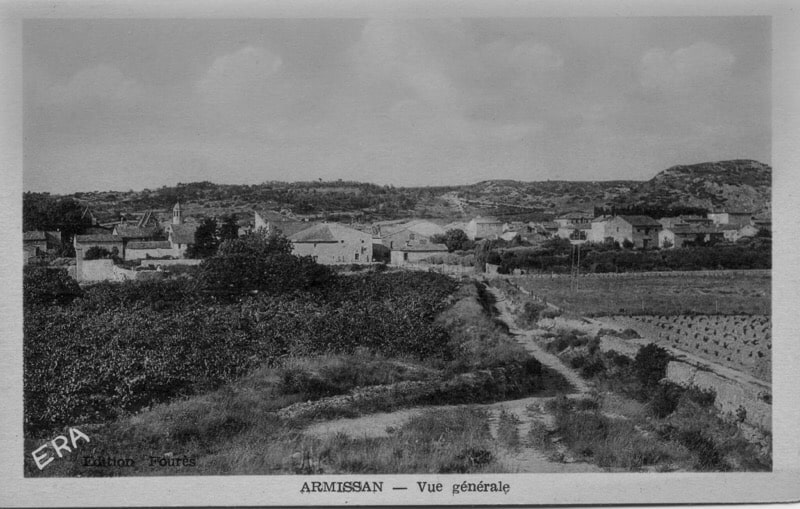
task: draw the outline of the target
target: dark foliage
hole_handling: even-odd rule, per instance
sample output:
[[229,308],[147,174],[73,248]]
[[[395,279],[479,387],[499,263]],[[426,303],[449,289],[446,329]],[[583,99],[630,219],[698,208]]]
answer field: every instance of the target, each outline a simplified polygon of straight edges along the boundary
[[23,196],[23,231],[39,230],[44,231],[55,231],[60,230],[62,234],[62,240],[63,244],[69,244],[74,235],[82,233],[85,228],[91,226],[91,219],[87,217],[82,218],[84,206],[70,198],[58,198],[52,197],[47,193],[41,193],[25,192]]
[[70,277],[65,269],[58,269],[27,265],[23,268],[23,301],[25,308],[53,304],[63,305],[68,304],[83,293],[75,280]]
[[634,361],[633,367],[637,377],[642,384],[646,387],[654,387],[658,385],[659,381],[665,377],[667,366],[671,358],[670,354],[663,348],[653,343],[651,343],[639,349]]
[[[64,274],[54,276],[40,268],[26,268],[24,332],[24,394],[26,435],[37,436],[66,425],[107,421],[161,401],[210,389],[233,380],[263,364],[273,364],[290,355],[297,356],[352,352],[361,347],[385,355],[449,359],[448,333],[433,320],[446,304],[445,297],[455,289],[455,283],[443,275],[424,273],[363,273],[356,276],[333,278],[311,292],[299,292],[292,288],[292,294],[243,296],[236,302],[221,303],[197,290],[195,281],[188,279],[143,282],[103,283],[88,288],[82,298],[74,282]],[[315,271],[310,262],[306,274]]]
[[[581,272],[589,273],[660,271],[667,271],[767,269],[771,268],[771,244],[769,239],[757,239],[746,244],[725,244],[644,251],[619,248],[613,245],[599,244],[584,244],[581,249]],[[548,244],[540,248],[533,248],[529,250],[497,250],[497,256],[486,254],[502,266],[504,271],[508,272],[516,268],[537,272],[568,273],[571,267],[568,240],[564,246],[562,242]]]
[[194,244],[190,245],[186,252],[186,256],[193,259],[208,258],[215,254],[219,243],[216,237],[217,227],[216,219],[211,218],[206,218],[195,231]]
[[111,259],[118,258],[118,250],[115,246],[110,252],[108,249],[98,246],[91,246],[84,254],[84,260]]
[[238,227],[237,220],[235,215],[227,215],[222,217],[222,223],[219,228],[218,236],[220,241],[231,240],[238,238]]
[[464,250],[469,250],[475,248],[475,243],[469,239],[467,235],[463,230],[456,229],[446,230],[445,235],[437,235],[432,237],[431,241],[435,243],[441,243],[446,245],[449,252]]

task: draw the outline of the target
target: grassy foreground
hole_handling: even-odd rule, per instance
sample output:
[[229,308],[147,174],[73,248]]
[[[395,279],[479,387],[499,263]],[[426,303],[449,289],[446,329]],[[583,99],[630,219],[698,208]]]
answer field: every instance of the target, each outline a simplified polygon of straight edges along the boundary
[[[312,422],[429,405],[465,405],[525,397],[534,394],[553,395],[569,389],[564,378],[542,366],[507,335],[505,329],[493,321],[486,293],[469,281],[448,298],[446,308],[436,319],[436,325],[448,332],[447,355],[420,358],[413,355],[386,355],[362,347],[351,353],[319,356],[292,356],[275,366],[265,365],[218,389],[149,407],[133,415],[106,422],[77,426],[92,439],[64,458],[57,459],[40,471],[29,453],[25,457],[26,476],[96,476],[406,472],[434,473],[495,471],[504,469],[497,462],[497,452],[488,430],[488,416],[481,409],[459,406],[420,413],[386,437],[374,438],[331,437],[321,438],[304,434],[305,427]],[[30,452],[46,442],[39,438],[28,438],[25,450]]]

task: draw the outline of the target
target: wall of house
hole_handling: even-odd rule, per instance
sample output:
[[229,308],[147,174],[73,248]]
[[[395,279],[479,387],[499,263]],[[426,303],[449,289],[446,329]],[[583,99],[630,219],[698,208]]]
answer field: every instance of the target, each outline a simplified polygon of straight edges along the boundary
[[414,264],[419,263],[432,256],[437,255],[447,254],[447,251],[427,251],[423,252],[411,251],[403,251],[393,250],[391,253],[391,264],[396,265]]
[[632,228],[630,224],[618,218],[613,218],[607,224],[606,231],[606,235],[613,238],[617,242],[622,243],[627,240],[633,242],[633,235]]
[[353,238],[344,239],[338,242],[324,242],[316,243],[294,242],[292,254],[299,256],[310,256],[314,257],[318,263],[325,264],[372,263],[372,244],[370,235],[364,235],[363,239],[354,235]]
[[604,242],[606,236],[606,222],[596,222],[591,224],[591,230],[589,230],[587,240],[591,242],[601,243]]
[[129,248],[125,250],[124,260],[130,260],[145,259],[147,256],[154,257],[172,256],[179,257],[182,253],[176,249],[170,248],[142,249],[133,249]]
[[494,239],[499,237],[503,232],[503,223],[477,223],[473,220],[466,225],[465,232],[470,240],[483,239]]

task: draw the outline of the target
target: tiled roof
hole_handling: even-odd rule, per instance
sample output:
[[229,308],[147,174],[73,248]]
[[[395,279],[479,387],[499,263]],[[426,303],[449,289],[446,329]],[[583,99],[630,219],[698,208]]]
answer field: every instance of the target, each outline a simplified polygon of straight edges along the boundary
[[452,222],[447,224],[442,228],[446,231],[451,230],[465,230],[467,223],[461,222]]
[[23,233],[23,241],[33,241],[46,240],[47,237],[45,231],[27,231]]
[[322,223],[303,230],[294,234],[289,237],[293,242],[305,243],[322,242],[335,242],[339,240],[337,236],[331,227],[332,225],[326,223]]
[[108,234],[112,234],[112,229],[99,227],[90,227],[83,230],[83,235],[95,235],[99,234],[103,235]]
[[580,224],[572,224],[560,227],[559,226],[559,230],[591,230],[591,224],[589,223],[584,223]]
[[195,238],[195,233],[197,226],[193,224],[172,224],[168,227],[171,232],[170,239],[173,244],[194,244]]
[[559,219],[581,219],[592,218],[593,214],[588,212],[576,211],[572,211],[559,216]]
[[413,233],[428,237],[436,235],[442,235],[445,233],[445,229],[434,223],[423,220],[415,220],[406,223],[387,226],[382,226],[380,229],[381,237],[387,237],[407,230]]
[[124,238],[116,235],[107,234],[92,234],[88,235],[79,235],[75,236],[76,243],[88,243],[107,242],[122,243]]
[[281,231],[284,236],[289,237],[297,233],[307,229],[317,224],[318,223],[304,222],[291,220],[289,221],[270,223],[274,227]]
[[473,219],[473,221],[477,224],[498,224],[503,223],[497,219],[489,216],[483,217],[480,216]]
[[129,224],[120,224],[115,227],[118,236],[128,239],[129,238],[148,238],[156,236],[158,233],[158,229],[154,227],[141,227]]
[[171,244],[167,241],[136,241],[132,242],[129,242],[126,249],[130,250],[141,249],[171,249]]
[[648,216],[622,215],[617,217],[619,217],[634,226],[648,226],[661,227],[662,224]]
[[290,236],[289,239],[294,242],[302,243],[329,242],[335,242],[343,239],[347,236],[370,237],[370,235],[336,223],[321,223],[302,230]]

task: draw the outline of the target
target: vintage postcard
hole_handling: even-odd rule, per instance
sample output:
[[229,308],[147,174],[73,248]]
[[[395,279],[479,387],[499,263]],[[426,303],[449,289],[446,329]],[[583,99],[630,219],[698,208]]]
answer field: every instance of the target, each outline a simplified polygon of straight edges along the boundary
[[529,2],[226,3],[26,2],[2,4],[3,119],[2,254],[2,499],[3,506],[448,505],[762,503],[800,500],[798,418],[797,219],[799,15],[788,2]]

